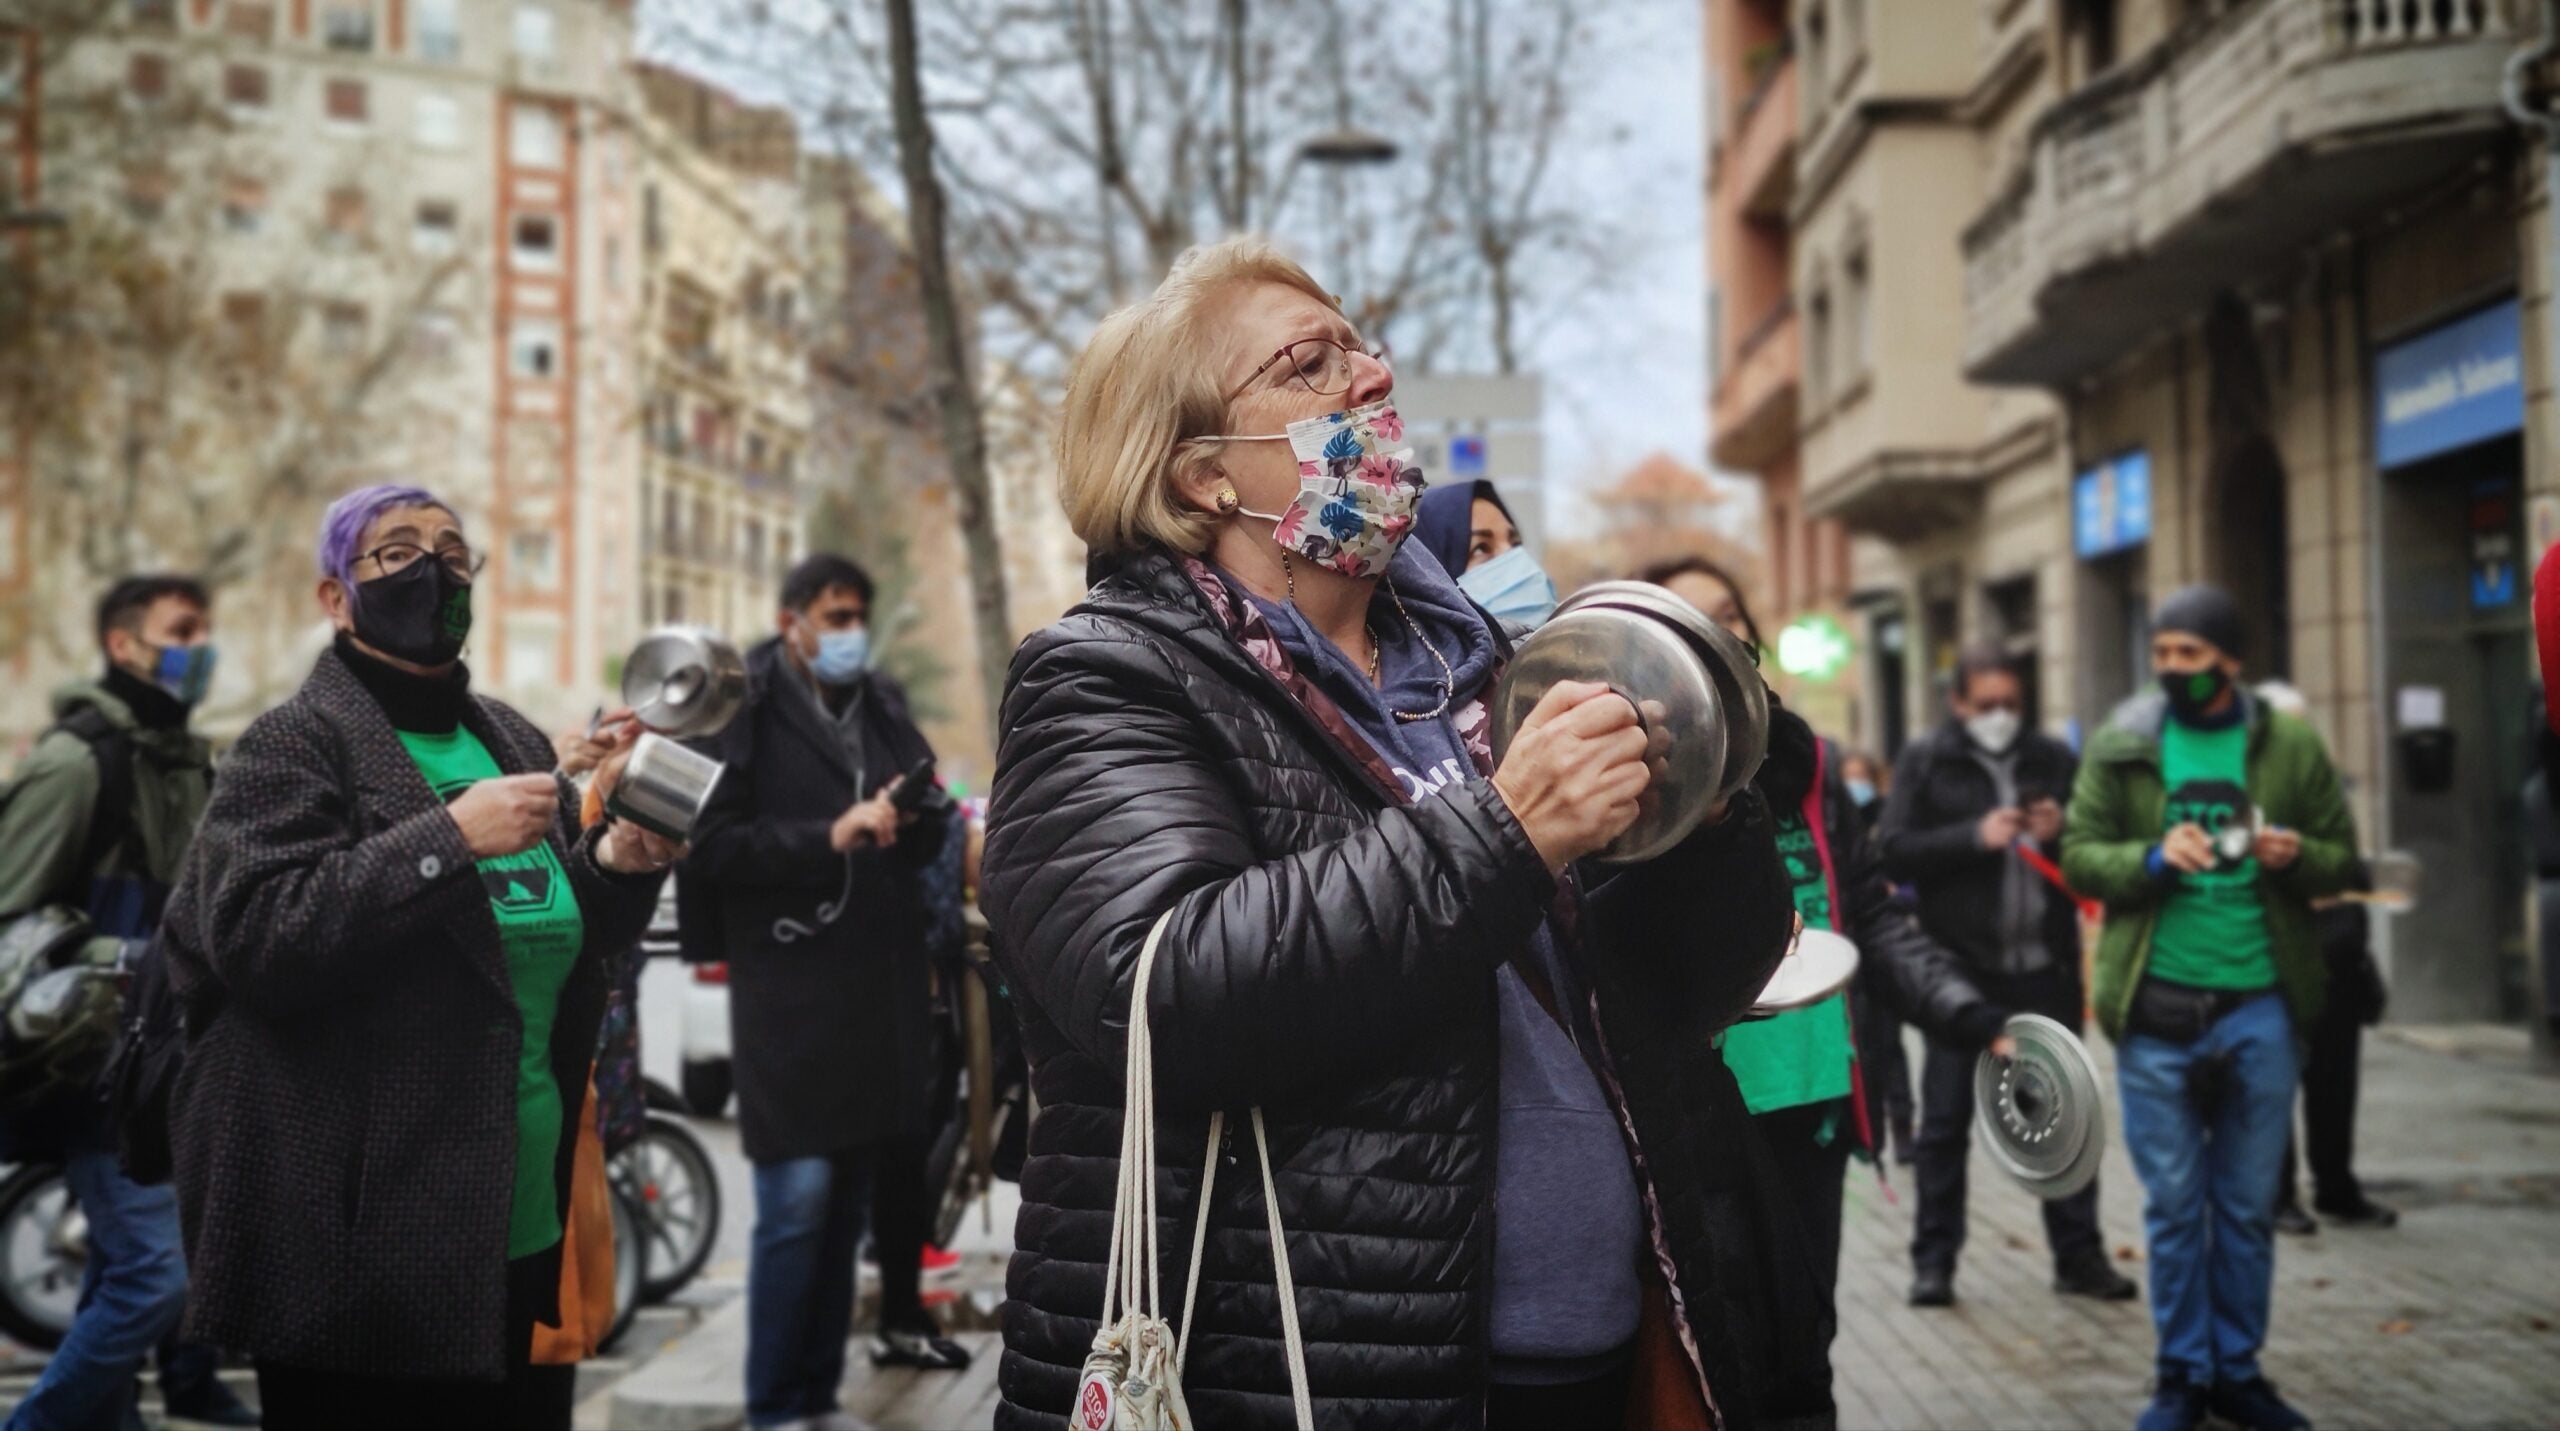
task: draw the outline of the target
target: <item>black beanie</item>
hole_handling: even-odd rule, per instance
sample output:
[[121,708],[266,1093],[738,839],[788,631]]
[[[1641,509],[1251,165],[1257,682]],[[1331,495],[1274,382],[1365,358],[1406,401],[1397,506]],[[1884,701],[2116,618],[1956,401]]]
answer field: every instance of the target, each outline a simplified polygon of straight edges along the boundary
[[2182,588],[2164,599],[2157,609],[2152,624],[2154,631],[2177,631],[2200,637],[2236,660],[2246,655],[2247,629],[2241,613],[2230,595],[2217,586],[2199,583]]

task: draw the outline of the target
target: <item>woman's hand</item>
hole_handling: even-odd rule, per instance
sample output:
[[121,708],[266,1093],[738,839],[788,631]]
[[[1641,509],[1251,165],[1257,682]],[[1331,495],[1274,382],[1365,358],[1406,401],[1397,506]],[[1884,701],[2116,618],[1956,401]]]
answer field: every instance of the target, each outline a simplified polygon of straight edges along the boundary
[[684,855],[686,847],[625,820],[617,819],[610,822],[596,846],[596,862],[612,873],[628,875],[654,873],[666,868]]
[[528,774],[479,780],[446,807],[475,858],[484,859],[518,854],[534,847],[546,837],[559,812],[560,785],[552,774]]
[[554,739],[555,751],[561,772],[572,777],[581,776],[597,768],[617,749],[633,713],[629,707],[617,707],[604,713],[590,726],[564,731]]
[[1527,718],[1494,778],[1495,786],[1552,872],[1606,846],[1635,823],[1652,776],[1649,758],[1655,753],[1631,703],[1603,684],[1562,681],[1548,691]]

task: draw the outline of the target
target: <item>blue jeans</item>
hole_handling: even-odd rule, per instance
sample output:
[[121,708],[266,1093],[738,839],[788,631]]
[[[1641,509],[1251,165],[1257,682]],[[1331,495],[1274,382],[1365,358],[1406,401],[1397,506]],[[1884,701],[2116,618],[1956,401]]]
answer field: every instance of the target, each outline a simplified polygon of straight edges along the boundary
[[[2283,999],[2270,992],[2227,1013],[2193,1044],[2181,1045],[2138,1033],[2122,1040],[2118,1065],[2125,1137],[2145,1190],[2151,1302],[2161,1371],[2181,1371],[2198,1384],[2247,1381],[2259,1375],[2258,1357],[2269,1327],[2273,1268],[2273,1215],[2299,1070]],[[2208,1123],[2188,1095],[2189,1069],[2202,1058],[2228,1052],[2233,1068],[2220,1105]]]
[[830,1155],[754,1165],[756,1220],[752,1233],[748,1285],[747,1411],[750,1426],[766,1426],[836,1411],[854,1312],[857,1255],[871,1205],[875,1170],[874,1149],[861,1148]]
[[171,1186],[143,1187],[123,1176],[115,1151],[74,1146],[65,1159],[66,1182],[88,1224],[89,1259],[75,1321],[36,1385],[7,1421],[8,1431],[80,1431],[118,1427],[136,1389],[136,1376],[147,1355],[174,1327],[184,1307],[186,1276],[176,1195]]

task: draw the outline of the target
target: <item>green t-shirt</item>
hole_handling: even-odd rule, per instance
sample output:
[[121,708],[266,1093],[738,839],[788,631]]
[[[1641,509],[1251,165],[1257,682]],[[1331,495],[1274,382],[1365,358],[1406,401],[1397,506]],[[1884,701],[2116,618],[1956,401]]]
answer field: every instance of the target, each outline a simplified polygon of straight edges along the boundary
[[[1732,1026],[1723,1036],[1722,1053],[1740,1088],[1750,1113],[1757,1114],[1845,1097],[1850,1093],[1852,1046],[1844,996],[1836,994],[1811,1006]],[[1836,930],[1829,889],[1813,833],[1800,811],[1786,810],[1776,816],[1776,839],[1789,876],[1797,911],[1808,927]]]
[[[2169,982],[2205,989],[2250,990],[2272,987],[2277,979],[2254,854],[2233,862],[2219,859],[2209,871],[2183,874],[2161,909],[2147,972]],[[2172,718],[2164,724],[2161,741],[2164,783],[2169,791],[2162,830],[2194,822],[2211,837],[2245,816],[2250,804],[2246,789],[2247,724],[2239,721],[2220,729],[2193,729]]]
[[[546,1250],[562,1238],[555,1172],[564,1116],[564,1100],[551,1066],[552,1034],[560,997],[583,942],[583,919],[557,855],[547,841],[519,854],[480,860],[477,867],[491,901],[523,1030],[516,1079],[516,1156],[507,1255],[510,1260]],[[480,780],[497,778],[503,773],[479,739],[464,728],[446,734],[398,732],[431,789],[448,802]]]

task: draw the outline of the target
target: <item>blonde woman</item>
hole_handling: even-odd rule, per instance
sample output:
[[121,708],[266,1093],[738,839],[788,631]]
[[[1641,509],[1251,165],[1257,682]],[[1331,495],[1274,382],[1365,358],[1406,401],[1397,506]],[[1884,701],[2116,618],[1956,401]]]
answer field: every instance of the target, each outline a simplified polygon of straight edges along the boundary
[[[1766,1220],[1767,1172],[1705,1126],[1742,1111],[1710,1042],[1743,1009],[1784,949],[1792,912],[1763,801],[1748,793],[1664,859],[1594,887],[1576,866],[1633,822],[1654,755],[1627,702],[1597,685],[1553,692],[1496,766],[1487,747],[1486,700],[1510,651],[1501,632],[1407,536],[1421,484],[1392,404],[1393,377],[1318,283],[1260,241],[1238,240],[1190,252],[1153,296],[1105,320],[1073,371],[1056,452],[1067,517],[1114,572],[1016,657],[990,814],[982,894],[1024,1022],[1038,1099],[1010,1280],[999,1427],[1057,1427],[1071,1406],[1102,1300],[1133,968],[1151,929],[1171,915],[1147,993],[1165,1149],[1200,1149],[1211,1109],[1265,1108],[1317,1422],[1327,1426],[1757,1425],[1829,1409],[1801,1247],[1736,1231]],[[1202,1425],[1285,1426],[1293,1416],[1265,1215],[1249,1137],[1216,1185],[1183,1384]],[[1167,1156],[1164,1217],[1189,1229],[1200,1175]],[[1180,1305],[1189,1238],[1169,1236],[1164,1301]]]

